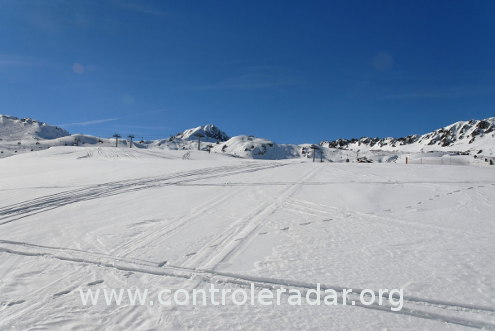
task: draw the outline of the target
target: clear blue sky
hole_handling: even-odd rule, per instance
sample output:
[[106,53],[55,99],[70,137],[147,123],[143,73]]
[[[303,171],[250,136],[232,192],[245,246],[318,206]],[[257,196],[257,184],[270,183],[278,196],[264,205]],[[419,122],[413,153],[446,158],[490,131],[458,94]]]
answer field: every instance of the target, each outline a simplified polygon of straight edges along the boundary
[[251,134],[286,143],[317,142],[324,139],[367,136],[397,136],[426,132],[458,120],[495,116],[495,1],[464,0],[342,1],[275,1],[269,0],[223,1],[42,0],[0,0],[0,113],[33,118],[62,126],[71,132],[109,136],[115,132],[151,138],[165,137],[187,128],[213,122],[231,135]]

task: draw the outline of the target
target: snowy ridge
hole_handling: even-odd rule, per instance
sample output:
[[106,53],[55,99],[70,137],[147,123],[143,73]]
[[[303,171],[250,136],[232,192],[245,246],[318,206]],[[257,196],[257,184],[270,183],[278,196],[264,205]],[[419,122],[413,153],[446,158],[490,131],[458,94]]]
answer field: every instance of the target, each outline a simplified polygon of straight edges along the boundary
[[482,120],[461,121],[422,135],[411,135],[400,138],[373,138],[365,137],[358,139],[340,139],[333,141],[322,141],[319,145],[331,148],[336,148],[352,150],[373,150],[396,151],[410,152],[431,151],[476,151],[485,147],[491,148],[493,154],[493,145],[495,134],[495,116]]
[[227,134],[219,129],[219,128],[212,124],[206,124],[208,125],[201,126],[194,128],[186,130],[172,137],[170,140],[177,138],[185,140],[197,140],[199,135],[201,136],[201,140],[210,142],[225,141],[229,140],[231,138]]
[[50,139],[54,139],[70,135],[66,130],[55,126],[52,126],[42,122],[28,118],[19,118],[12,116],[0,115],[0,139],[7,141],[27,140]]

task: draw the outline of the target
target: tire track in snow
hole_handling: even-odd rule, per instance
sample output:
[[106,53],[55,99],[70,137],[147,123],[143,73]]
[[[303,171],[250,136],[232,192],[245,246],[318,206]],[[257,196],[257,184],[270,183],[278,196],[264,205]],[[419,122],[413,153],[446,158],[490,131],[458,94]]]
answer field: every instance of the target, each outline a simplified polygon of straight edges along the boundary
[[186,182],[191,182],[204,179],[228,176],[240,173],[252,172],[288,165],[285,163],[271,163],[267,164],[251,163],[242,165],[214,167],[198,169],[190,171],[174,173],[166,176],[146,177],[135,179],[111,182],[89,186],[83,188],[65,191],[7,206],[0,208],[0,225],[4,225],[23,218],[78,202],[112,196],[125,193],[170,185],[175,185]]
[[[115,191],[117,191],[139,185],[145,185],[152,181],[151,177],[142,177],[144,178],[111,182],[89,186],[78,189],[65,191],[49,195],[0,208],[0,219],[4,219],[14,214],[14,216],[34,213],[34,211],[48,209],[53,206],[56,207],[60,207],[72,203],[92,198],[96,198],[106,193],[109,197]],[[165,177],[155,177],[154,180],[168,180],[183,177],[192,176],[198,173],[198,169],[196,171],[176,173]]]
[[[38,245],[33,245],[26,243],[15,244],[8,241],[0,241],[0,252],[29,257],[54,259],[66,262],[107,268],[151,275],[188,279],[198,279],[199,281],[245,287],[249,287],[252,282],[257,289],[297,288],[303,291],[316,288],[316,283],[301,282],[283,279],[277,279],[223,272],[209,269],[198,269],[167,265],[159,268],[157,263],[152,262],[144,263],[140,261],[136,263],[131,259],[120,259],[102,254],[86,253],[63,248],[42,248]],[[443,301],[439,300],[421,298],[410,296],[404,296],[404,305],[401,311],[392,311],[390,305],[381,306],[377,304],[363,305],[358,302],[354,305],[346,305],[350,307],[377,310],[390,313],[410,316],[452,324],[481,329],[495,329],[495,324],[490,321],[494,319],[495,309],[491,307]],[[325,284],[320,284],[321,290],[332,289],[338,292],[352,287],[333,286]],[[351,299],[357,299],[363,289],[353,289]],[[448,313],[458,313],[460,311],[469,318],[449,315]]]

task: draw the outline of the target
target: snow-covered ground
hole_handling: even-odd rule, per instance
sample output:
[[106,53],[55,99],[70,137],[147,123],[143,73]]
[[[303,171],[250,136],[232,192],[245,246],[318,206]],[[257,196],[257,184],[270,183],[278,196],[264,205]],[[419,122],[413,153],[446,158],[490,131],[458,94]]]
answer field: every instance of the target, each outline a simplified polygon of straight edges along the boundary
[[[472,328],[495,329],[495,225],[495,168],[490,166],[453,164],[355,163],[313,163],[303,158],[275,161],[233,158],[223,154],[192,151],[184,158],[186,151],[100,147],[54,147],[46,150],[0,159],[0,329],[64,330],[75,329],[143,330],[156,329],[232,329],[453,330]],[[319,283],[331,288],[350,288],[357,295],[360,289],[404,288],[404,309],[395,312],[380,306],[273,305],[215,306],[108,305],[83,306],[78,290],[111,288],[172,289],[206,289],[213,283],[219,288],[238,289],[252,282],[257,289],[289,287],[307,290]]]

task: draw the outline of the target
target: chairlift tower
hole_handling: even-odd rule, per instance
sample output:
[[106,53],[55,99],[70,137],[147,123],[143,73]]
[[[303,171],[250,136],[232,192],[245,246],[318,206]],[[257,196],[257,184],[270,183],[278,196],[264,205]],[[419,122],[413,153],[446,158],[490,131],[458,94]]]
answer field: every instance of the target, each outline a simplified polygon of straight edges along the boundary
[[310,146],[310,147],[313,151],[313,162],[315,162],[316,155],[316,151],[321,149],[320,148],[318,145],[313,144],[313,145]]
[[197,133],[196,135],[198,138],[198,146],[197,148],[199,152],[200,148],[200,144],[201,140],[200,142],[201,137],[204,137],[204,135],[200,133]]
[[121,139],[121,135],[117,133],[116,133],[111,137],[115,138],[116,145],[114,146],[117,147],[118,147],[118,141],[120,137]]
[[128,137],[130,141],[130,148],[132,148],[133,140],[135,137],[134,135],[130,134],[129,133]]

